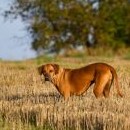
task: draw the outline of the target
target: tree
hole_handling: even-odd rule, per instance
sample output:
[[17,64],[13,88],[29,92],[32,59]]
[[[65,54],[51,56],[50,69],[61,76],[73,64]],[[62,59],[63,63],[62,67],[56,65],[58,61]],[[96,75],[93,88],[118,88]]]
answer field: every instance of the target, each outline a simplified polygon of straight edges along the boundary
[[112,47],[114,50],[121,46],[127,44],[128,46],[130,42],[129,35],[130,37],[129,25],[130,27],[130,22],[128,22],[130,19],[130,13],[129,15],[130,8],[130,4],[128,0],[105,0],[104,2],[100,1],[99,9],[98,14],[99,15],[95,16],[99,18],[94,18],[97,20],[95,26],[94,24],[95,29],[96,27],[95,32],[97,36],[97,40],[100,45]]
[[87,45],[89,47],[91,41],[87,38],[91,34],[93,37],[93,45],[100,47],[107,46],[111,47],[114,49],[120,46],[125,44],[129,45],[130,41],[129,37],[130,35],[130,13],[129,15],[130,8],[130,4],[128,0],[103,0],[105,1],[99,0],[15,0],[10,9],[4,14],[11,14],[15,17],[20,16],[25,21],[29,23],[28,30],[32,37],[32,48],[38,51],[40,48],[49,50],[49,53],[53,51],[58,52],[63,48],[74,48],[78,45],[83,45],[83,46]]
[[57,52],[62,48],[72,48],[78,45],[79,44],[84,44],[87,38],[87,34],[89,33],[89,28],[91,21],[92,5],[87,2],[80,1],[76,0],[36,0],[32,1],[28,0],[15,0],[14,4],[12,5],[10,10],[5,13],[9,14],[13,14],[16,17],[21,15],[22,19],[29,23],[28,31],[29,31],[31,35],[33,40],[32,45],[33,49],[38,50],[39,48],[48,49],[51,51],[55,51]]

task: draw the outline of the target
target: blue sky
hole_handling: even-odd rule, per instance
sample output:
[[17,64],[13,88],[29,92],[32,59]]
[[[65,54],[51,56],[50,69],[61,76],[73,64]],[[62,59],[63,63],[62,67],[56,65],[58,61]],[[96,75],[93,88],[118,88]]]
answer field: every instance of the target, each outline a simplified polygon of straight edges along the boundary
[[29,34],[27,32],[25,28],[26,27],[25,23],[22,22],[20,18],[19,18],[15,20],[5,20],[1,14],[2,12],[8,8],[12,0],[0,0],[0,59],[7,60],[22,60],[34,57],[36,56],[36,52],[32,50],[31,49],[31,44],[30,46],[31,40],[29,37]]

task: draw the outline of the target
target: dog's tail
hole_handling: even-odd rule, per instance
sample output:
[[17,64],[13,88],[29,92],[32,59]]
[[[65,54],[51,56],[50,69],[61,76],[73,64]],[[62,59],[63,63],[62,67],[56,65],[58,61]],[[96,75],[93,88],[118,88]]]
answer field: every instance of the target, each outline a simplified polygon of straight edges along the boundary
[[123,96],[120,90],[119,85],[118,77],[116,72],[114,68],[112,67],[110,67],[110,68],[112,75],[113,79],[114,79],[117,91],[117,92],[120,97],[124,97]]

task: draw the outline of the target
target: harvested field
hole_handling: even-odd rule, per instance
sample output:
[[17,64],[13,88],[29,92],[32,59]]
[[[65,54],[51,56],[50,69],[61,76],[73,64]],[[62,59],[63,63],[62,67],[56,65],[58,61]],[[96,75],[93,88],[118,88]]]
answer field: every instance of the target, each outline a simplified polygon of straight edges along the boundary
[[50,60],[49,62],[54,62],[59,64],[64,67],[75,68],[83,66],[90,63],[99,62],[105,62],[113,66],[117,71],[119,79],[120,86],[124,96],[125,97],[121,98],[117,94],[115,87],[112,85],[111,93],[109,98],[105,99],[105,98],[96,99],[93,93],[93,86],[84,94],[80,96],[72,96],[68,101],[64,101],[63,97],[59,95],[59,94],[55,88],[51,83],[47,82],[43,84],[38,74],[36,69],[38,65],[43,64],[48,62],[41,59],[40,60],[17,62],[0,62],[0,129],[7,130],[30,130],[34,129],[39,130],[85,130],[130,130],[130,61],[117,58],[90,58],[77,58],[73,59],[67,58],[59,58],[55,60]]

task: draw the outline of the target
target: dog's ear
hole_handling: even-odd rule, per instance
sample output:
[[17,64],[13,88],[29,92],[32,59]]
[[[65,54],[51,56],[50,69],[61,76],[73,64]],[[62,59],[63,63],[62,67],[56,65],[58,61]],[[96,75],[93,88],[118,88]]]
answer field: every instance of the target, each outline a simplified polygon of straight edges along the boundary
[[59,65],[57,64],[52,64],[53,67],[55,71],[55,74],[58,74],[59,72]]
[[39,66],[37,69],[39,74],[42,75],[43,73],[43,65]]

